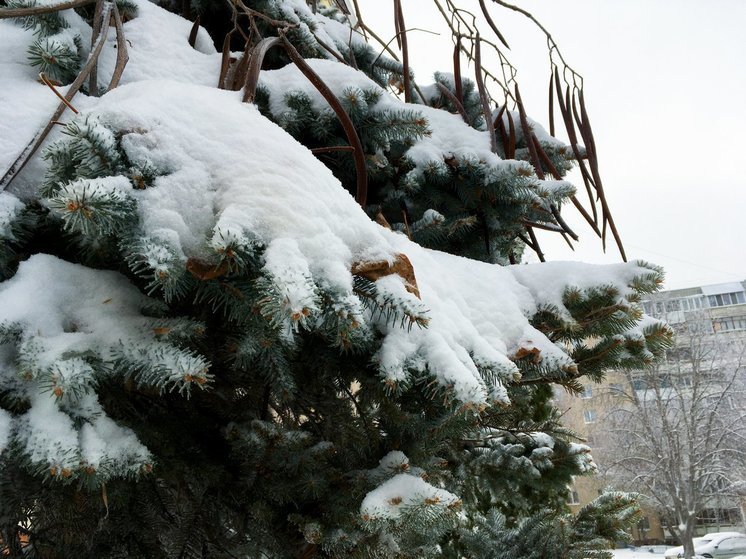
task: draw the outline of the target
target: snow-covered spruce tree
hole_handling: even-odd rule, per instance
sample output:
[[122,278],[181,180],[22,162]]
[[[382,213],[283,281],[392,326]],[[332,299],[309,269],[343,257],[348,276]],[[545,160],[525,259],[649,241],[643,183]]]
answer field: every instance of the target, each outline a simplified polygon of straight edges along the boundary
[[[210,15],[212,39],[229,46],[236,35],[253,37],[247,47],[218,54],[204,30],[146,0],[134,1],[120,36],[107,38],[96,63],[103,83],[121,68],[120,49],[129,44],[129,60],[118,87],[99,98],[76,96],[80,114],[66,116],[43,152],[18,173],[16,165],[0,181],[0,459],[0,539],[8,557],[599,557],[635,514],[629,496],[606,494],[573,519],[564,508],[570,477],[594,471],[590,450],[561,428],[551,400],[553,384],[576,390],[583,375],[597,380],[608,367],[638,366],[654,359],[669,338],[666,326],[643,317],[635,301],[660,283],[661,270],[643,263],[602,266],[560,263],[508,267],[495,264],[521,257],[527,224],[561,228],[556,212],[573,195],[571,184],[540,177],[565,173],[579,147],[560,144],[519,111],[495,109],[496,131],[491,141],[475,84],[438,74],[437,86],[410,87],[417,103],[403,103],[384,87],[404,83],[410,69],[378,54],[331,8],[314,12],[300,0],[235,3],[237,30]],[[43,91],[25,57],[34,32],[3,19],[0,29],[9,63],[0,63],[22,103]],[[347,146],[350,137],[326,106],[330,94],[345,110],[362,143],[369,197],[363,209],[354,200],[360,180]],[[48,112],[41,102],[37,112],[17,120],[12,105],[2,107],[2,120],[17,126],[4,169],[24,148]],[[97,16],[114,8],[102,1],[96,11],[60,14],[84,37]],[[252,46],[276,34],[311,61],[296,61],[290,48],[273,48],[262,58]],[[309,67],[328,89],[325,97],[307,80]]]

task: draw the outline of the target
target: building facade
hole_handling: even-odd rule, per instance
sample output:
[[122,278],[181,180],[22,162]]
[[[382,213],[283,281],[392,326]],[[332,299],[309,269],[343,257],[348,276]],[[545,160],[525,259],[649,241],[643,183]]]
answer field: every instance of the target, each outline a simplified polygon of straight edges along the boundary
[[[659,292],[641,301],[645,314],[667,321],[676,333],[674,345],[668,352],[665,362],[648,371],[611,371],[600,385],[588,382],[579,396],[557,393],[556,397],[566,425],[587,441],[599,466],[598,476],[577,478],[571,490],[569,504],[571,509],[578,510],[597,496],[607,487],[636,491],[644,495],[652,492],[649,479],[638,483],[632,471],[624,483],[618,475],[620,463],[635,462],[624,457],[635,455],[636,447],[650,446],[656,436],[654,431],[634,427],[649,401],[649,408],[664,407],[666,398],[683,408],[700,409],[706,414],[709,406],[719,406],[716,417],[724,419],[722,430],[732,429],[726,418],[742,418],[746,412],[746,281]],[[697,534],[729,530],[746,531],[746,501],[743,496],[746,481],[741,470],[724,463],[713,466],[713,484],[724,486],[722,492],[714,489],[697,515]],[[653,499],[646,499],[642,519],[631,535],[637,543],[678,543],[666,527],[677,521],[662,514]],[[665,461],[667,452],[677,452],[663,444],[658,457]]]

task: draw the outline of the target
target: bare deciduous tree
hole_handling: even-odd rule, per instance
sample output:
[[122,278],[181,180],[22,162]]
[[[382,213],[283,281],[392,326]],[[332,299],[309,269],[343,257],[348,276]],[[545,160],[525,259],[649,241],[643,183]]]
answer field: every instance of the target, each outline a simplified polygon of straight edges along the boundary
[[686,559],[695,556],[692,541],[698,516],[705,510],[731,500],[736,503],[745,481],[746,433],[746,346],[743,341],[711,330],[711,321],[704,319],[686,323],[687,330],[679,332],[676,347],[670,351],[666,362],[646,370],[632,370],[621,373],[626,383],[614,385],[609,394],[609,411],[593,435],[605,441],[604,448],[594,452],[607,478],[621,488],[637,491],[644,495],[660,513],[670,532],[683,542]]

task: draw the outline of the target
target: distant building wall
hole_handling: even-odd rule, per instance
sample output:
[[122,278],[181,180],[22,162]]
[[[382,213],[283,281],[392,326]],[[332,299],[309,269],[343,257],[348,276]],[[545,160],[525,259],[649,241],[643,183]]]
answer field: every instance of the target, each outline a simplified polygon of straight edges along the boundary
[[[693,335],[715,336],[722,339],[746,341],[746,281],[664,291],[650,296],[641,302],[645,313],[668,322],[677,332],[675,346],[667,358],[672,364],[683,355]],[[563,391],[557,391],[555,398],[560,409],[564,411],[563,423],[585,439],[597,458],[602,457],[605,441],[597,432],[604,417],[617,406],[621,405],[619,395],[624,390],[634,389],[627,375],[611,370],[601,384],[587,383],[583,394],[575,397]],[[716,531],[733,530],[746,531],[746,495],[739,502],[715,504],[702,515],[698,529],[698,535]],[[599,463],[601,474],[594,476],[583,476],[575,479],[568,505],[575,512],[598,496],[609,484],[603,475],[604,464]],[[637,544],[673,543],[672,538],[664,529],[661,519],[653,508],[644,508],[642,521],[631,534]]]

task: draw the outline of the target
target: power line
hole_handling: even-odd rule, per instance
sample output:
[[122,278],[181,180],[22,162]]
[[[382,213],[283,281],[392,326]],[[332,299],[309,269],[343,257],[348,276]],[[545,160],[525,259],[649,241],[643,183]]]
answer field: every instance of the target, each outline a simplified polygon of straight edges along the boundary
[[746,277],[746,274],[742,273],[734,273],[736,272],[722,270],[703,265],[680,258],[649,250],[648,249],[625,243],[629,247],[656,255],[674,260],[697,267],[711,271],[731,275],[736,278],[741,279]]

